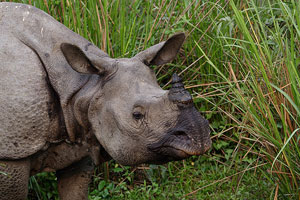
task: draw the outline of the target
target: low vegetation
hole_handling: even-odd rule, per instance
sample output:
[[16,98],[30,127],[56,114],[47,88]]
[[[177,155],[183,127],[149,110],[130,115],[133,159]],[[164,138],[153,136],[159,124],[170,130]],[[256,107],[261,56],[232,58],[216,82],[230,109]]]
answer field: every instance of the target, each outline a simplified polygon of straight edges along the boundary
[[[212,131],[213,147],[205,156],[192,158],[160,166],[150,165],[135,167],[125,167],[111,161],[100,166],[95,172],[93,181],[90,186],[89,195],[91,199],[269,199],[300,199],[300,137],[299,133],[300,113],[299,67],[300,61],[300,3],[296,1],[269,0],[265,1],[255,0],[220,0],[214,1],[202,0],[156,0],[148,1],[136,0],[132,1],[110,0],[64,0],[60,1],[52,0],[24,0],[19,2],[30,4],[42,9],[73,30],[94,43],[113,57],[131,57],[141,50],[161,41],[176,32],[186,32],[187,39],[177,59],[171,64],[154,68],[161,86],[168,90],[171,76],[175,71],[180,74],[193,97],[196,106],[210,122]],[[32,178],[30,182],[30,199],[57,199],[55,175],[43,173]]]

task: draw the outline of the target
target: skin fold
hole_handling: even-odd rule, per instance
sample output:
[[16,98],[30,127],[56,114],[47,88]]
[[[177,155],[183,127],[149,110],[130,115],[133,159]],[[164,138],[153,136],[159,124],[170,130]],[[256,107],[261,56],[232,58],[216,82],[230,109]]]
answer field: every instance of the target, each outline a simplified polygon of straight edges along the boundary
[[113,59],[84,38],[73,32],[42,11],[29,5],[10,3],[0,3],[0,157],[0,189],[0,200],[19,199],[26,199],[28,182],[30,176],[43,171],[57,172],[59,197],[63,200],[87,199],[88,186],[94,166],[110,159],[124,165],[137,165],[143,163],[160,163],[187,158],[192,155],[201,155],[211,147],[209,124],[207,120],[202,117],[193,104],[191,95],[185,90],[181,80],[176,74],[173,75],[172,89],[163,91],[158,84],[155,75],[150,66],[169,63],[175,58],[185,39],[184,33],[177,33],[164,42],[155,45],[130,58]]

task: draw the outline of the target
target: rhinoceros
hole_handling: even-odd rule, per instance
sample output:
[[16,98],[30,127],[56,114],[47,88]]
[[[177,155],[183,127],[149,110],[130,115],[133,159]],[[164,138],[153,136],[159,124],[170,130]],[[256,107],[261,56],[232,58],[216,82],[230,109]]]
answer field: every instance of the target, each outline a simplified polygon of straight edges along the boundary
[[175,73],[172,78],[172,86],[170,90],[164,90],[158,85],[154,72],[149,66],[166,64],[175,58],[185,39],[184,33],[177,33],[164,42],[159,43],[139,53],[131,58],[112,58],[84,38],[70,30],[41,10],[28,5],[12,3],[0,3],[0,192],[0,200],[26,199],[29,177],[40,172],[56,172],[59,196],[63,200],[87,199],[88,186],[94,166],[111,159],[123,165],[137,165],[143,163],[165,163],[169,161],[183,159],[193,155],[200,155],[207,151],[211,145],[209,124],[195,108],[190,94],[185,88],[181,80]]

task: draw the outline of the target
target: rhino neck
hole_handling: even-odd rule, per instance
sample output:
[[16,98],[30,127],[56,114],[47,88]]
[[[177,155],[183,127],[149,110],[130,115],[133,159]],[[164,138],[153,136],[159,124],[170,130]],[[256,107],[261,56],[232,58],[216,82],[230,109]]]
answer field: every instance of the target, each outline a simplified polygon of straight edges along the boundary
[[86,135],[91,134],[90,129],[90,124],[88,118],[88,112],[90,103],[94,96],[101,92],[101,83],[102,81],[100,77],[96,75],[89,75],[86,81],[82,84],[80,88],[71,95],[69,99],[68,98],[62,106],[62,108],[64,115],[64,119],[70,140],[73,142],[85,140]]

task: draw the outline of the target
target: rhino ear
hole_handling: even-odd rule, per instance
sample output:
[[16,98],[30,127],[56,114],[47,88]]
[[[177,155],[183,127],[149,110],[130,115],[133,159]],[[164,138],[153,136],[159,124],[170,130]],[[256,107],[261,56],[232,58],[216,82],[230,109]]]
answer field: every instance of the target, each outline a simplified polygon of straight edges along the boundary
[[135,57],[139,59],[147,65],[160,65],[165,64],[170,62],[175,58],[183,43],[185,39],[185,34],[183,33],[177,33],[171,37],[166,41],[155,45],[137,54]]
[[80,48],[75,45],[67,43],[62,43],[60,47],[67,61],[74,70],[80,73],[87,74],[103,74],[107,72],[112,70],[113,66],[113,59],[109,57],[105,54],[107,56],[103,56],[104,54],[102,51],[99,57],[97,54],[99,52],[91,52],[87,51],[84,53]]

